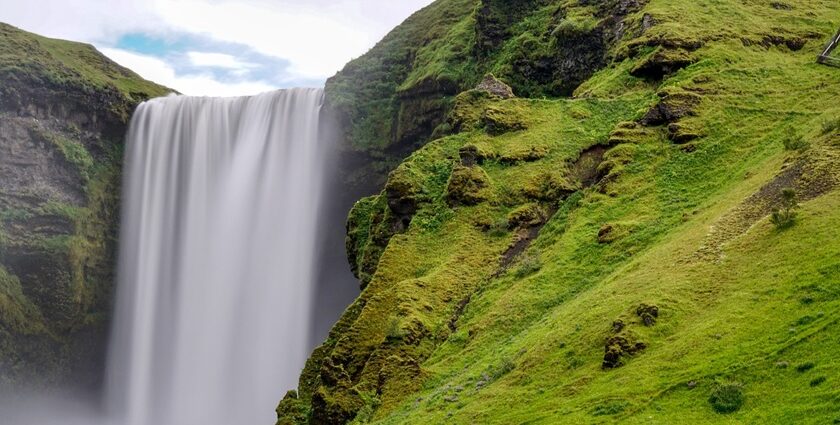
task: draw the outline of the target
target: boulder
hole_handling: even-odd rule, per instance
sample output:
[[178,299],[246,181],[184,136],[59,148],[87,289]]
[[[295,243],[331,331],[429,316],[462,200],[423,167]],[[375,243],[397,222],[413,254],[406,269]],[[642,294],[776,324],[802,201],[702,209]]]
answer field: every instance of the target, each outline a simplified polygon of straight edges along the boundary
[[512,88],[508,85],[495,77],[491,74],[487,74],[481,82],[477,85],[476,90],[483,91],[502,98],[507,99],[515,97]]

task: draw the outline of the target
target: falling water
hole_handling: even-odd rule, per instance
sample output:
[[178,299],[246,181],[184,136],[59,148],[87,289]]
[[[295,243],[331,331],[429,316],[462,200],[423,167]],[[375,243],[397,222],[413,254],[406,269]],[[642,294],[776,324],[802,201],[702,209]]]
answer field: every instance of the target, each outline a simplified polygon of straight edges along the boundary
[[297,89],[241,98],[205,98],[174,96],[142,103],[132,119],[126,151],[116,316],[108,369],[107,405],[123,425],[245,425],[273,423],[273,407],[293,387],[306,358],[317,213],[325,164],[318,139],[319,113],[323,92],[316,89]]

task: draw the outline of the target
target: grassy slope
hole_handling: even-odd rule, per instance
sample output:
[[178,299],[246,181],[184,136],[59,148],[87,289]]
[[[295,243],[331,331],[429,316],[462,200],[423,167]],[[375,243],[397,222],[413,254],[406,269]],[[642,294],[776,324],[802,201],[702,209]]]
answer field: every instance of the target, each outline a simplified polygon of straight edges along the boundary
[[[411,17],[402,25],[389,34],[367,54],[351,62],[337,75],[328,81],[326,89],[333,107],[347,115],[350,122],[349,134],[355,149],[376,151],[386,149],[392,141],[390,134],[394,132],[394,115],[398,113],[397,92],[412,88],[419,80],[416,74],[419,70],[435,71],[430,80],[443,80],[451,84],[459,76],[445,72],[446,64],[431,63],[437,56],[464,47],[455,43],[441,43],[442,40],[451,40],[450,33],[469,19],[477,0],[456,0],[445,2],[436,2]],[[427,66],[414,69],[411,59],[416,54]]]
[[0,71],[5,78],[27,81],[39,81],[45,84],[63,85],[70,87],[101,91],[115,89],[125,98],[130,101],[138,102],[150,97],[163,96],[173,91],[143,79],[133,72],[113,62],[100,53],[92,45],[68,41],[48,38],[23,31],[9,25],[0,23],[0,36],[3,40],[0,44]]
[[[839,194],[831,190],[840,181],[840,71],[813,63],[818,50],[840,21],[840,9],[834,1],[810,0],[795,3],[790,11],[763,1],[700,2],[653,0],[643,9],[658,23],[636,39],[629,35],[616,50],[618,61],[579,87],[576,100],[495,100],[491,106],[507,114],[526,117],[527,130],[494,137],[477,128],[433,142],[409,158],[390,178],[411,181],[422,203],[407,232],[392,237],[367,288],[319,354],[343,365],[352,382],[332,394],[359,394],[364,404],[356,421],[382,423],[638,423],[829,423],[840,419],[839,362],[834,354],[840,333]],[[554,205],[544,201],[541,207],[559,209],[521,259],[497,276],[500,255],[515,237],[511,232],[483,232],[475,225],[504,221],[511,211],[533,203],[525,193],[548,173],[559,173],[584,148],[605,140],[618,122],[639,119],[656,100],[655,93],[666,90],[699,93],[703,101],[680,124],[703,136],[687,145],[674,145],[662,126],[642,130],[612,152],[619,162],[605,186],[581,190]],[[481,167],[491,182],[485,201],[476,206],[450,208],[444,201],[446,182],[460,147],[470,144],[500,156],[535,146],[546,147],[550,155],[535,162],[486,161]],[[793,228],[778,232],[765,215],[746,217],[742,204],[784,169],[805,162],[808,170],[794,185],[807,199]],[[628,74],[652,48],[626,60],[625,52],[650,40],[702,41],[695,63],[660,82],[643,81]],[[627,323],[628,334],[648,347],[615,370],[602,370],[604,345],[617,318]],[[707,400],[721,382],[738,382],[745,400],[741,410],[727,415],[716,413]],[[658,305],[661,314],[655,327],[644,327],[634,312],[641,303]],[[799,52],[767,42],[766,36],[810,40]],[[610,243],[598,243],[598,232],[608,223],[617,232]],[[785,150],[783,141],[804,140],[809,147],[796,151]],[[804,194],[817,187],[830,192],[814,199]],[[462,315],[457,304],[471,295]],[[809,362],[815,367],[801,372],[796,367]],[[300,397],[310,397],[304,384]]]

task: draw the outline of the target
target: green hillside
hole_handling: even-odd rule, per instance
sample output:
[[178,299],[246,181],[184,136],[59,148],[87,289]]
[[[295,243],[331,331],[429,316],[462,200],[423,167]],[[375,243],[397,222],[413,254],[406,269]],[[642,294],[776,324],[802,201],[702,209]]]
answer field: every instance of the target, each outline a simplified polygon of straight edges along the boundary
[[150,97],[163,96],[173,91],[145,80],[132,71],[120,66],[103,55],[92,46],[87,44],[49,38],[26,32],[0,22],[0,77],[4,83],[4,96],[13,96],[17,94],[9,89],[16,85],[24,85],[28,88],[63,87],[67,92],[82,91],[92,95],[98,92],[99,96],[105,105],[112,107],[128,119],[133,109],[124,107],[123,103],[137,103]]
[[[773,1],[520,1],[516,2],[441,0],[420,12],[331,81],[327,91],[335,108],[343,108],[346,133],[357,150],[402,143],[393,126],[412,105],[444,105],[424,108],[436,130],[415,137],[410,146],[426,144],[393,170],[382,194],[359,201],[348,219],[348,255],[364,290],[309,361],[298,388],[280,403],[278,423],[483,424],[641,423],[839,423],[840,412],[840,204],[840,69],[816,64],[816,55],[840,24],[840,4],[833,0]],[[505,99],[472,89],[487,71],[510,84],[519,98]],[[590,57],[574,47],[602,45],[604,54]],[[541,72],[523,73],[528,63],[545,65]]]
[[21,383],[36,387],[68,382],[81,386],[93,386],[98,383],[105,352],[114,272],[123,140],[131,114],[140,101],[172,92],[112,62],[90,45],[46,38],[0,23],[0,391],[19,389]]

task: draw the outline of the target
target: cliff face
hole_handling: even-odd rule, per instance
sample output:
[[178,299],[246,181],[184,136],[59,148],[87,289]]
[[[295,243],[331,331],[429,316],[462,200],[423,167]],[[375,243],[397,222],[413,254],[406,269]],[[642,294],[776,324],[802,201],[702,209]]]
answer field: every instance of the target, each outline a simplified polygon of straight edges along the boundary
[[88,45],[43,38],[0,23],[0,223],[0,389],[21,384],[50,385],[67,382],[92,387],[103,362],[115,258],[123,138],[131,112],[140,101],[170,92],[115,64]]
[[[836,356],[840,235],[840,72],[814,60],[836,28],[840,10],[836,1],[766,2],[622,1],[438,1],[414,16],[328,83],[329,102],[342,120],[351,148],[381,166],[413,151],[389,176],[381,194],[358,201],[348,220],[347,254],[364,290],[309,361],[297,389],[280,402],[278,424],[591,423],[619,421],[665,423],[791,423],[807,418],[815,423],[836,422],[838,398],[831,383],[840,382]],[[501,82],[491,80],[472,91],[488,71],[510,85],[518,98],[508,98]]]
[[328,102],[342,129],[349,156],[358,158],[348,166],[347,179],[353,184],[369,188],[381,187],[386,173],[432,137],[436,138],[452,131],[445,121],[457,94],[478,84],[486,73],[492,73],[511,84],[515,94],[529,97],[566,96],[607,62],[608,48],[622,36],[625,29],[624,18],[641,7],[638,0],[613,0],[605,2],[562,2],[538,0],[497,1],[451,0],[437,2],[418,12],[393,31],[367,54],[351,62],[326,84]]

